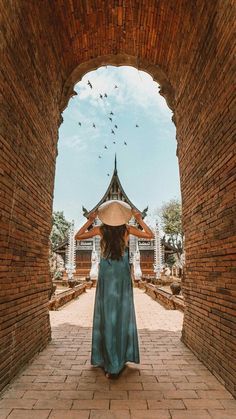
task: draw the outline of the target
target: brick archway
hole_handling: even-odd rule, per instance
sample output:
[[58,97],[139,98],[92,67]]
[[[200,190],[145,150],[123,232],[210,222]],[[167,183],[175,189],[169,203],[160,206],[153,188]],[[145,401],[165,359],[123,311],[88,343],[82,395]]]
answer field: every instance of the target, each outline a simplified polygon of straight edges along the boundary
[[44,347],[50,338],[47,304],[50,281],[47,263],[48,255],[48,237],[50,232],[57,135],[62,111],[72,93],[73,85],[83,73],[102,64],[130,64],[149,72],[161,85],[162,93],[175,114],[183,207],[186,254],[185,293],[187,308],[184,321],[183,340],[226,385],[231,392],[235,391],[235,366],[234,362],[235,340],[233,330],[235,295],[235,225],[234,217],[235,143],[233,139],[235,133],[233,109],[235,98],[233,87],[234,70],[233,65],[235,2],[231,0],[212,2],[201,0],[197,3],[184,0],[150,0],[137,3],[133,0],[102,2],[54,1],[24,2],[20,1],[1,3],[3,22],[3,44],[4,53],[2,63],[4,98],[2,109],[1,152],[2,199],[1,204],[1,307],[2,311],[1,346],[1,388],[38,351]]
[[78,65],[72,72],[64,84],[61,97],[60,106],[60,110],[63,111],[67,105],[70,97],[74,94],[73,90],[73,86],[82,79],[83,76],[88,72],[96,69],[102,66],[107,65],[120,66],[124,65],[131,66],[148,73],[152,76],[153,80],[157,82],[160,86],[160,94],[164,96],[169,107],[174,113],[175,99],[175,93],[173,88],[165,73],[163,71],[158,65],[151,64],[148,60],[141,60],[137,57],[124,54],[118,54],[116,55],[109,55],[97,57],[84,62]]

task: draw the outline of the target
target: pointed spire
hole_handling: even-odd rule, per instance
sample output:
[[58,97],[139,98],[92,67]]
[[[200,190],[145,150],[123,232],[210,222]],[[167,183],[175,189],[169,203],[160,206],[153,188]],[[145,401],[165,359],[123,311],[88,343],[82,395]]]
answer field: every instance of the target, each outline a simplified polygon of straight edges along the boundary
[[115,161],[114,170],[114,174],[117,174],[117,163],[116,152],[115,155]]

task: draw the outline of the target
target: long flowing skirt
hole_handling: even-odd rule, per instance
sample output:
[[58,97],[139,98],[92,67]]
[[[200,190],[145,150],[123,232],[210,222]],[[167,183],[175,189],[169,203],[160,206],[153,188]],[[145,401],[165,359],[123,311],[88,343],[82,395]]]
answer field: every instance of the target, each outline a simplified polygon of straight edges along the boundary
[[126,362],[131,362],[140,363],[139,355],[138,338],[133,297],[133,291],[127,250],[124,255],[119,261],[101,258],[96,291],[93,322],[91,363],[92,365],[101,366],[106,371],[112,374],[118,374],[123,368]]

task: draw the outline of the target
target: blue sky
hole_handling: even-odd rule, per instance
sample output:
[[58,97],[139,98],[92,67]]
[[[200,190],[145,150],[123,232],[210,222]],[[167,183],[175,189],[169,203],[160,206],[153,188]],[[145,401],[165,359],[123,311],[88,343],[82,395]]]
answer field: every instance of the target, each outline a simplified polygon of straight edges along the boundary
[[[131,67],[119,67],[107,66],[88,73],[76,84],[74,90],[78,93],[70,101],[63,115],[64,122],[60,126],[54,195],[54,210],[63,211],[68,220],[74,219],[77,227],[82,224],[85,220],[82,214],[82,204],[89,210],[101,199],[109,184],[114,168],[114,158],[116,152],[118,173],[125,192],[136,207],[142,210],[149,205],[149,216],[147,221],[151,222],[155,216],[157,210],[163,203],[180,196],[178,161],[176,155],[175,127],[171,120],[172,114],[164,99],[159,93],[159,86],[148,74]],[[88,79],[92,85],[92,90],[88,85]],[[115,135],[110,132],[113,128]]]

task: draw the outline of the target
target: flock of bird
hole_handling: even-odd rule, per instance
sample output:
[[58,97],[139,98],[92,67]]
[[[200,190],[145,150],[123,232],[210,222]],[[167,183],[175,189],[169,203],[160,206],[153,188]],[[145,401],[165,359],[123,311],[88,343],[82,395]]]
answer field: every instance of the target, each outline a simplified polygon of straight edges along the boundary
[[[114,128],[111,128],[111,134],[115,136],[116,134],[115,130],[119,129],[117,124],[114,124]],[[99,98],[103,100],[104,98],[108,98],[107,92],[103,94],[99,93]],[[113,122],[113,119],[114,115],[113,111],[110,111],[108,118],[111,121],[109,122]],[[87,84],[91,90],[93,87],[92,83],[88,80]],[[92,123],[92,127],[96,129],[96,126],[94,122]],[[82,122],[79,121],[78,124],[81,128],[82,125]],[[126,146],[128,145],[126,141],[125,142],[124,140],[123,145]],[[107,145],[104,145],[104,149],[108,150],[108,149]],[[103,155],[99,154],[98,157],[100,159],[103,157],[101,156]],[[114,89],[118,89],[118,86],[116,85],[115,84]],[[139,126],[137,123],[134,127],[139,128]],[[114,138],[113,144],[116,144],[115,137]],[[108,174],[107,172],[107,176],[110,176],[109,172]]]

